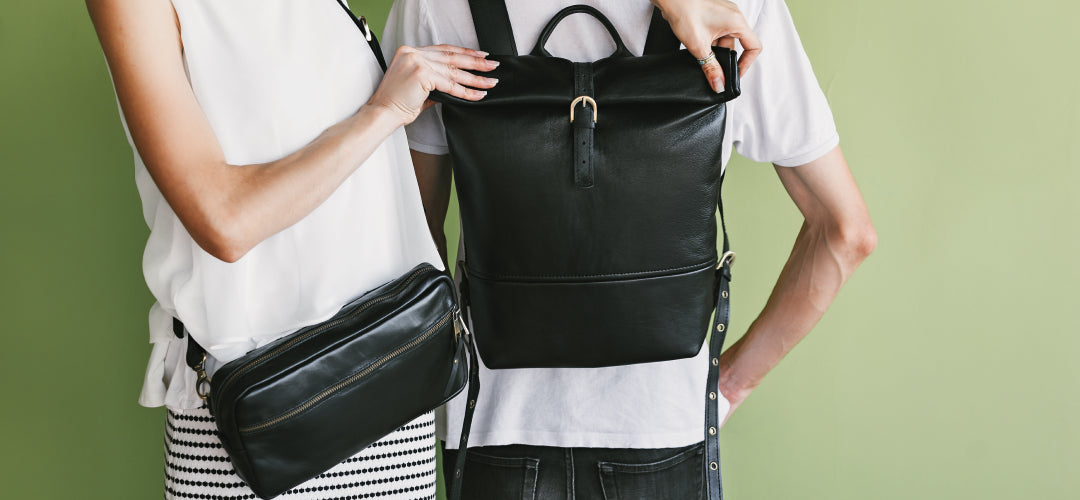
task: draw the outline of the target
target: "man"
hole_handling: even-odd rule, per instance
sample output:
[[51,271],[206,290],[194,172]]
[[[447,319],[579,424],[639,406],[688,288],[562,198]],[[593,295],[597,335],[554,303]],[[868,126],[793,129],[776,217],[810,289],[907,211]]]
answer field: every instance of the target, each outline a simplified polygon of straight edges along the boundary
[[[741,48],[742,96],[729,104],[728,125],[723,144],[725,159],[733,149],[752,160],[773,163],[780,180],[806,219],[768,303],[746,333],[721,357],[720,414],[730,416],[764,377],[818,321],[847,278],[875,247],[876,237],[867,210],[838,145],[839,140],[828,104],[818,85],[783,0],[741,0],[736,4],[715,0],[655,0],[675,32],[696,57],[704,58],[710,43]],[[481,387],[472,428],[464,484],[464,497],[472,499],[536,498],[613,498],[686,499],[701,498],[704,400],[699,396],[708,370],[707,348],[691,359],[604,368],[488,370],[481,366]],[[396,0],[384,34],[384,46],[446,44],[479,47],[467,0]],[[450,192],[450,165],[439,106],[433,107],[407,129],[431,231],[446,255],[443,228]],[[557,30],[546,47],[552,54],[576,61],[591,61],[610,54],[614,46],[604,28],[587,16],[571,16]],[[643,0],[587,0],[610,18],[631,51],[641,55],[654,5]],[[537,2],[506,0],[519,52],[528,51],[551,16],[574,1]],[[439,433],[447,448],[445,464],[452,462],[466,402],[460,397],[446,405]],[[705,68],[713,88],[720,87],[715,71]]]

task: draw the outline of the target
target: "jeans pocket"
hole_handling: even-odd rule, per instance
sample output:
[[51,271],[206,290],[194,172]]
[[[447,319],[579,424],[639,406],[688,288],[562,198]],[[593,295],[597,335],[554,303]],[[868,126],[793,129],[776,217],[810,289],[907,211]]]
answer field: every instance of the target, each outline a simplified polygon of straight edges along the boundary
[[534,458],[494,456],[475,451],[470,449],[467,454],[462,487],[462,498],[472,500],[510,500],[515,499],[534,500],[539,464],[539,460]]
[[632,463],[598,462],[601,483],[605,500],[694,500],[702,498],[704,473],[703,464],[704,451],[703,442],[677,451],[671,456],[661,460],[644,463]]

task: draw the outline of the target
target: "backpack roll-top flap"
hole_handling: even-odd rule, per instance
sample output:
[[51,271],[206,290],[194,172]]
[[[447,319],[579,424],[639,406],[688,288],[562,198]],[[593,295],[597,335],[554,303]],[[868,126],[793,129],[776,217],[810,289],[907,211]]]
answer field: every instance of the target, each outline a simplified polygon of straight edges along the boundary
[[[714,46],[715,55],[724,67],[727,83],[724,91],[719,93],[712,91],[694,57],[686,50],[639,57],[611,57],[587,64],[592,65],[594,96],[602,110],[605,105],[648,104],[684,104],[705,106],[719,104],[732,100],[739,95],[738,77],[726,69],[736,67],[736,55],[732,50]],[[489,58],[500,62],[499,67],[482,75],[500,80],[481,101],[469,101],[439,92],[432,92],[431,97],[434,101],[457,105],[482,107],[489,106],[538,104],[566,105],[576,97],[574,63],[562,58],[528,55],[524,56],[493,56]]]

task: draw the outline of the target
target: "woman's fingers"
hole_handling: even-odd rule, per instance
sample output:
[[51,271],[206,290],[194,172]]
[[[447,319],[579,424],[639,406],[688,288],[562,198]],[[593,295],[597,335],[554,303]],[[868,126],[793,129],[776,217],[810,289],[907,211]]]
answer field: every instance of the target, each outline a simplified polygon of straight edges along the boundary
[[[464,70],[489,71],[498,66],[498,62],[475,56],[461,51],[445,50],[431,50],[425,52],[425,57],[429,59],[432,70],[439,74],[435,80],[437,90],[463,99],[475,101],[483,98],[487,93],[479,89],[487,89],[495,86],[499,80],[468,72]],[[452,46],[435,47],[439,49]],[[473,52],[466,49],[462,51]]]
[[420,50],[427,51],[464,54],[483,58],[488,56],[488,53],[480,50],[470,49],[453,45],[445,44],[429,46],[420,48]]
[[489,60],[482,57],[459,53],[446,51],[424,51],[423,54],[432,62],[456,68],[467,69],[481,71],[490,71],[496,68],[499,64],[497,61]]
[[473,101],[477,101],[485,97],[488,92],[470,88],[464,86],[445,75],[441,75],[441,77],[435,80],[436,90],[463,99]]
[[456,68],[450,68],[450,78],[458,83],[466,86],[484,89],[487,88],[492,88],[497,84],[498,79],[481,76]]

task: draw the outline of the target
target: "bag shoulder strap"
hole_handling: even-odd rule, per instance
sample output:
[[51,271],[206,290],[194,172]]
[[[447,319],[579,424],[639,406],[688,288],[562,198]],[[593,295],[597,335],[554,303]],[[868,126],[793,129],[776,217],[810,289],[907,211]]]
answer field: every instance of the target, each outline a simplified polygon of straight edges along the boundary
[[343,0],[337,0],[337,2],[347,14],[365,37],[378,62],[384,73],[387,69],[387,64],[380,45],[377,38],[372,31],[367,23],[366,18],[362,16],[357,17],[345,3]]
[[654,8],[651,21],[644,48],[644,55],[657,54],[678,51],[681,45],[680,40],[676,37],[671,28],[669,23],[664,19],[659,8]]
[[[722,479],[720,467],[719,432],[722,415],[719,415],[718,398],[721,394],[719,390],[719,361],[727,330],[730,316],[730,291],[731,269],[735,255],[730,250],[723,207],[722,194],[718,194],[717,202],[723,237],[723,252],[717,267],[715,283],[714,298],[716,302],[713,321],[710,329],[709,350],[709,366],[705,391],[705,433],[704,437],[705,459],[704,469],[706,490],[708,500],[723,500]],[[721,174],[720,185],[722,190],[725,175]]]
[[512,27],[504,0],[468,0],[479,44],[479,48],[493,55],[509,55],[514,56],[518,55]]

